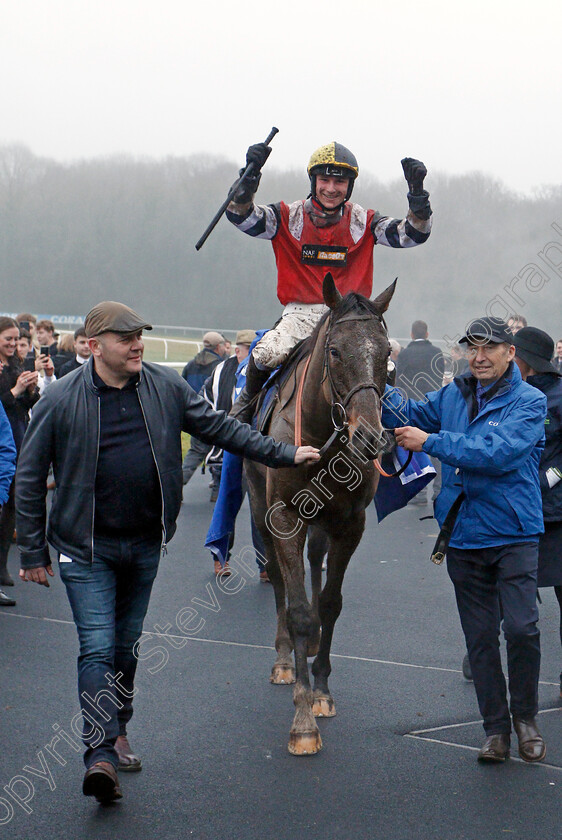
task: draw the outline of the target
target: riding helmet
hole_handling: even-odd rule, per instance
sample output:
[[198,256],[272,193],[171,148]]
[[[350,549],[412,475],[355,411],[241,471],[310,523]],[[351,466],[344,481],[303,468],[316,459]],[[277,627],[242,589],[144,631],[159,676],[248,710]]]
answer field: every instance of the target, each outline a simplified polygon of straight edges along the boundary
[[320,147],[314,151],[310,159],[307,170],[311,184],[311,195],[316,199],[316,176],[321,175],[348,178],[348,188],[346,196],[347,201],[350,197],[353,189],[354,181],[358,175],[359,170],[357,161],[353,153],[340,143],[334,141]]

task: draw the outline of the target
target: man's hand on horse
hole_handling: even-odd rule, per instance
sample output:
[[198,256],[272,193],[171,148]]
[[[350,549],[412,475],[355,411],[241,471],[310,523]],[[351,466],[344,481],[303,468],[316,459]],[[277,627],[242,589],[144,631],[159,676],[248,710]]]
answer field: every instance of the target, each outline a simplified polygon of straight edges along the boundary
[[23,581],[31,581],[47,587],[51,586],[50,585],[47,578],[47,574],[52,577],[55,575],[51,565],[48,566],[30,569],[20,569],[19,576]]
[[415,427],[405,426],[394,430],[397,444],[407,450],[415,452],[421,452],[424,443],[429,435],[425,432]]
[[319,450],[317,448],[310,446],[299,446],[296,452],[294,461],[295,465],[306,463],[311,463],[320,460]]

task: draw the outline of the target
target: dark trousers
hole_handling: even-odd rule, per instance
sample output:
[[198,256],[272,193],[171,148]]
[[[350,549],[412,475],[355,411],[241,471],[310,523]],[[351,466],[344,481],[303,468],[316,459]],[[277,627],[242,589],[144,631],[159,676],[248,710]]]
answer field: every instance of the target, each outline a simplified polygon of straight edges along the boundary
[[[538,543],[523,543],[480,549],[467,549],[449,548],[447,555],[448,571],[454,586],[461,623],[464,633],[479,706],[487,735],[511,732],[510,709],[513,716],[524,718],[533,718],[538,710],[538,684],[540,664],[540,636],[538,628],[537,583]],[[507,703],[506,684],[501,663],[499,637],[502,619],[507,651],[510,708]]]
[[183,483],[184,485],[188,483],[199,466],[204,462],[207,455],[213,447],[209,444],[206,444],[192,435],[190,448],[187,452],[182,463]]
[[160,553],[160,537],[95,539],[93,564],[59,561],[60,576],[65,585],[79,637],[78,678],[79,701],[84,721],[83,741],[86,747],[84,762],[88,768],[98,761],[108,761],[117,766],[118,760],[114,745],[118,735],[125,735],[133,710],[134,680],[137,663],[134,647],[140,636],[158,566]]
[[[558,601],[560,610],[560,640],[562,645],[562,585],[554,586],[554,591]],[[562,671],[560,676],[561,694],[562,692]]]

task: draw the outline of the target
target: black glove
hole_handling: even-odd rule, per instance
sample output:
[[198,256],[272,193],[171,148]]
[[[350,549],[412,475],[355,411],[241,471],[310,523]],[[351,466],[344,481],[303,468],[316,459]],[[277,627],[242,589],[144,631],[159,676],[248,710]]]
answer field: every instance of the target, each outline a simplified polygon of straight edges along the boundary
[[261,171],[271,152],[271,148],[264,143],[258,143],[249,147],[246,154],[246,168],[251,162],[254,166],[251,176],[257,176]]
[[401,160],[405,178],[408,184],[409,192],[413,195],[421,195],[424,193],[423,186],[423,181],[427,174],[427,170],[423,162],[412,158],[405,158]]
[[[254,196],[258,189],[261,178],[261,174],[259,173],[255,176],[249,176],[245,178],[243,182],[238,188],[232,197],[231,200],[240,205],[249,204],[253,201]],[[239,178],[243,175],[245,168],[239,169]]]
[[262,142],[249,147],[246,154],[246,167],[239,170],[239,176],[241,177],[248,165],[252,162],[253,166],[252,174],[245,178],[244,182],[236,191],[231,200],[238,204],[250,204],[259,186],[261,175],[261,169],[265,163],[271,152],[271,148]]

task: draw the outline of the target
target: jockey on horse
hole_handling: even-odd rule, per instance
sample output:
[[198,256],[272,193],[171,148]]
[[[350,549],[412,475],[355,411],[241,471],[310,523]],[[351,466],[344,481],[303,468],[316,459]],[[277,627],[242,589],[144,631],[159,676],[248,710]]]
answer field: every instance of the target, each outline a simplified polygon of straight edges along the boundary
[[341,295],[354,291],[368,297],[372,294],[373,274],[373,246],[378,243],[396,248],[411,247],[425,242],[430,235],[432,214],[428,192],[422,188],[427,171],[422,161],[405,157],[401,162],[408,185],[409,210],[404,220],[395,219],[349,201],[359,171],[356,157],[346,148],[335,141],[318,148],[311,156],[308,167],[311,188],[308,198],[288,205],[283,202],[270,205],[256,205],[253,200],[261,178],[260,172],[272,149],[263,142],[250,146],[246,156],[247,165],[254,163],[254,175],[246,179],[235,194],[226,211],[228,219],[242,231],[253,237],[272,240],[278,271],[278,298],[284,306],[282,317],[254,348],[246,373],[246,385],[230,413],[243,422],[251,422],[255,397],[273,370],[283,362],[297,342],[309,336],[327,308],[322,298],[322,281],[327,271],[331,272]]

